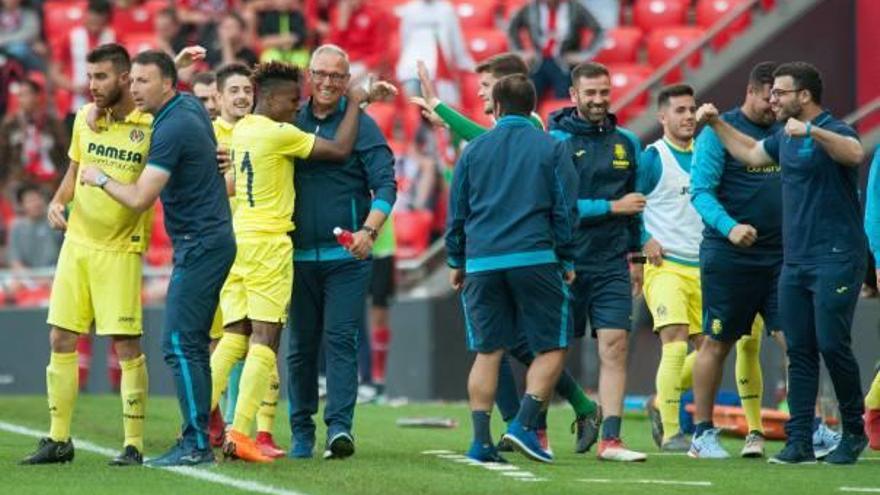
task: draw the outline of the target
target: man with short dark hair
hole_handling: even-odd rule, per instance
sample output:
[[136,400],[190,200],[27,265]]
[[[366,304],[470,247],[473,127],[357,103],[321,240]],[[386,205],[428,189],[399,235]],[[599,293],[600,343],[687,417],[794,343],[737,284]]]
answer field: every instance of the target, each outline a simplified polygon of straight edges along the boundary
[[570,96],[575,105],[553,113],[550,118],[550,135],[564,143],[579,175],[579,191],[578,198],[579,226],[576,233],[576,268],[578,275],[574,285],[574,327],[576,336],[584,336],[588,320],[594,337],[598,339],[600,363],[599,392],[603,415],[602,438],[597,452],[600,459],[615,461],[645,461],[645,454],[626,449],[620,437],[626,376],[629,331],[631,327],[632,297],[641,291],[641,268],[635,266],[642,260],[632,255],[641,251],[641,232],[639,216],[646,204],[644,195],[636,191],[636,180],[641,143],[632,132],[617,125],[617,117],[610,113],[611,76],[606,66],[588,61],[572,69]]
[[[490,415],[495,394],[500,361],[505,349],[515,344],[520,331],[525,334],[534,357],[527,374],[525,393],[516,418],[510,422],[504,437],[529,458],[542,462],[552,462],[553,455],[542,447],[537,436],[538,422],[563,369],[565,353],[572,334],[569,285],[574,281],[574,233],[576,218],[576,175],[570,158],[565,149],[531,124],[528,119],[535,106],[534,86],[524,74],[502,77],[492,90],[494,116],[499,119],[495,128],[471,142],[455,166],[446,239],[451,286],[462,293],[469,349],[478,352],[467,383],[475,435],[467,457],[482,462],[505,462],[493,444],[490,428]],[[502,220],[497,215],[498,210],[505,213]]]
[[197,97],[202,103],[213,121],[219,116],[218,99],[218,90],[217,79],[215,73],[210,71],[196,73],[192,81],[192,89],[193,95]]
[[[87,54],[89,89],[95,104],[84,105],[76,115],[69,152],[69,167],[49,206],[48,221],[53,228],[66,231],[54,278],[47,322],[50,326],[51,355],[47,369],[47,390],[51,419],[49,436],[41,441],[38,450],[24,460],[25,465],[73,461],[74,449],[70,436],[70,426],[78,389],[77,341],[82,333],[88,335],[93,322],[97,334],[110,336],[120,361],[124,440],[123,452],[110,463],[121,466],[142,464],[143,426],[147,393],[147,368],[140,342],[142,331],[141,286],[142,255],[147,246],[152,202],[137,212],[123,207],[98,189],[83,186],[81,182],[91,170],[119,184],[133,184],[145,168],[151,139],[151,116],[137,109],[129,88],[131,63],[126,49],[119,44],[106,44]],[[96,108],[100,115],[96,125],[103,130],[98,133],[87,126],[87,115]]]
[[[775,71],[770,101],[777,120],[785,123],[784,127],[760,141],[740,132],[720,118],[714,106],[707,104],[700,108],[697,119],[707,121],[730,154],[749,167],[766,167],[778,162],[786,179],[782,184],[782,215],[783,261],[779,284],[779,300],[782,319],[786,322],[785,334],[789,361],[789,404],[791,419],[786,423],[787,446],[769,462],[786,464],[816,463],[811,439],[819,377],[819,354],[826,365],[837,395],[843,428],[841,443],[824,461],[835,464],[854,464],[867,444],[862,416],[864,411],[858,364],[852,353],[850,335],[853,316],[866,266],[866,240],[862,229],[858,190],[858,168],[864,158],[864,151],[855,131],[822,108],[822,78],[816,67],[804,62],[781,64]],[[724,322],[715,317],[710,327],[722,333]],[[752,229],[743,237],[754,242],[757,233]],[[706,422],[706,411],[699,416]]]
[[144,211],[152,206],[161,193],[167,230],[174,248],[174,265],[167,294],[163,328],[163,349],[165,360],[173,374],[183,421],[180,440],[166,454],[149,462],[155,466],[196,465],[215,461],[207,436],[211,389],[211,373],[209,365],[209,329],[216,310],[220,289],[235,256],[235,246],[224,180],[217,170],[216,142],[208,113],[196,97],[176,91],[177,75],[175,65],[170,56],[160,51],[144,51],[133,59],[131,93],[138,110],[154,114],[147,166],[134,183],[124,185],[92,166],[82,171],[80,181],[101,189],[114,200],[135,211]]

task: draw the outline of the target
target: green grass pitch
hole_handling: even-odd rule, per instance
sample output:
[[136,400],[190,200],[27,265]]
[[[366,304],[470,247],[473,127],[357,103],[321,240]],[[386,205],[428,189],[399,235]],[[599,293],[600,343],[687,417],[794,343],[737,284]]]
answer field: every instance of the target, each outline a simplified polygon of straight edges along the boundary
[[[38,396],[0,397],[0,492],[17,495],[36,494],[131,495],[142,494],[268,493],[277,495],[316,494],[532,494],[583,493],[644,494],[797,494],[880,493],[880,452],[867,452],[857,466],[770,466],[763,460],[696,461],[681,455],[651,455],[646,463],[625,465],[598,461],[593,452],[582,456],[573,453],[569,424],[572,412],[565,406],[554,407],[550,415],[550,439],[558,459],[552,466],[532,462],[515,453],[506,455],[516,469],[513,476],[455,460],[468,445],[470,435],[469,414],[464,404],[429,404],[398,407],[367,405],[357,407],[355,432],[357,451],[354,458],[343,461],[323,461],[317,449],[314,460],[296,461],[283,458],[270,465],[251,465],[240,462],[220,462],[215,466],[196,469],[197,473],[141,468],[110,468],[106,456],[77,448],[75,463],[61,466],[20,466],[16,463],[37,444],[34,438],[9,431],[9,424],[44,431],[49,421],[44,398]],[[119,399],[115,396],[81,395],[74,418],[73,437],[116,451],[122,440]],[[148,404],[145,450],[148,457],[162,453],[173,441],[179,421],[174,399],[154,396]],[[634,416],[624,420],[624,437],[631,447],[656,454],[645,418]],[[460,427],[453,429],[412,429],[395,426],[396,419],[409,416],[443,416],[457,419]],[[287,448],[286,404],[281,405],[276,423],[276,439]],[[731,437],[723,441],[731,453],[738,453],[742,440]],[[493,427],[500,435],[502,423],[494,417]],[[782,444],[770,443],[769,454],[778,451]],[[319,427],[319,448],[325,432]],[[241,489],[228,485],[236,481]]]

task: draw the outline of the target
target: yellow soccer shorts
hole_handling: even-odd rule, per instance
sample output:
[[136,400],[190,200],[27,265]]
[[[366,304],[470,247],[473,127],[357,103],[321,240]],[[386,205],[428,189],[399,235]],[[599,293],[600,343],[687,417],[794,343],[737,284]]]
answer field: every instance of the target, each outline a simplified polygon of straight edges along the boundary
[[246,319],[281,324],[286,322],[291,296],[293,280],[293,248],[291,238],[284,233],[274,235],[246,236],[238,235],[237,240],[237,252],[235,260],[221,292],[220,303],[224,326]]
[[138,253],[103,251],[90,248],[65,240],[60,252],[51,293],[47,324],[82,334],[89,333],[93,321],[98,335],[125,335],[138,336],[142,334],[142,306],[141,302],[142,256]]
[[223,323],[222,313],[221,309],[218,303],[218,307],[215,313],[210,330],[209,335],[211,340],[217,340],[222,337],[224,328]]
[[689,335],[701,334],[702,328],[702,300],[699,267],[686,265],[665,259],[659,267],[646,263],[644,270],[644,296],[649,309],[653,317],[655,331],[669,325],[689,325]]

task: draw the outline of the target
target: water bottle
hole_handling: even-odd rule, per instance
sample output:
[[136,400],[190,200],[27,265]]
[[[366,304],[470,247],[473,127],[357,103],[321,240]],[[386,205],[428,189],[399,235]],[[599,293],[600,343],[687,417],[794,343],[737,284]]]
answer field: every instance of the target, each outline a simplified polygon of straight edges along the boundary
[[340,245],[347,249],[350,248],[354,241],[352,232],[337,226],[333,230],[333,234]]

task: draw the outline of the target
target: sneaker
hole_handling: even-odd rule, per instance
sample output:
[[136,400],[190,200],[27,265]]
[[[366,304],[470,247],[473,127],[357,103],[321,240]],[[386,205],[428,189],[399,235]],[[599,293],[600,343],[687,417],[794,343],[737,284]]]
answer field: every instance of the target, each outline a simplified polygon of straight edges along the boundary
[[65,442],[52,441],[49,437],[40,439],[36,450],[21,461],[20,464],[25,465],[47,464],[72,462],[74,459],[74,446],[71,439]]
[[610,439],[604,439],[599,442],[599,446],[597,451],[597,455],[600,460],[624,462],[642,462],[646,461],[646,454],[627,449],[620,438],[612,438]]
[[598,406],[592,415],[582,416],[577,417],[571,426],[571,431],[575,434],[576,438],[575,453],[587,453],[598,440],[602,418],[601,410]]
[[371,403],[375,401],[378,395],[376,387],[372,385],[368,384],[362,384],[358,386],[356,403],[360,405],[361,404]]
[[255,442],[262,453],[268,457],[275,458],[285,457],[285,452],[275,444],[272,434],[270,432],[260,431],[257,434]]
[[827,426],[827,425],[822,422],[812,436],[813,449],[816,459],[822,460],[834,451],[837,447],[841,440],[841,435]]
[[247,462],[264,463],[271,463],[274,459],[264,454],[253,439],[235,430],[231,430],[227,432],[223,447],[223,451],[226,458],[233,459],[240,459]]
[[680,432],[661,443],[660,450],[664,452],[679,452],[683,453],[689,451],[691,446],[690,438],[685,433]]
[[546,452],[552,457],[553,456],[553,452],[550,446],[546,428],[542,428],[540,429],[536,429],[535,432],[538,438],[539,443],[542,449]]
[[741,457],[746,458],[757,458],[764,457],[765,443],[765,436],[760,432],[756,431],[752,431],[745,437],[745,443],[741,451]]
[[768,463],[773,464],[785,465],[808,464],[816,464],[816,458],[810,445],[806,443],[796,442],[787,442],[782,451],[768,459]]
[[504,434],[504,438],[511,442],[515,449],[531,459],[541,462],[549,463],[553,462],[553,456],[542,448],[535,430],[528,430],[523,427],[519,421],[515,420],[508,424],[507,432]]
[[688,455],[693,458],[710,459],[725,459],[730,457],[729,453],[722,447],[718,438],[721,431],[719,428],[713,428],[705,431],[698,437],[694,435]]
[[213,463],[215,460],[213,452],[210,448],[202,449],[183,449],[182,442],[178,441],[174,447],[158,458],[152,459],[146,462],[146,466],[155,467],[193,466],[202,464]]
[[225,437],[225,432],[226,426],[219,407],[215,407],[210,416],[209,421],[209,440],[212,447],[217,448],[222,447]]
[[664,432],[660,410],[655,405],[656,395],[652,395],[646,403],[646,407],[648,414],[651,427],[652,438],[657,447],[662,449],[664,436]]
[[124,466],[143,465],[143,457],[141,452],[133,445],[126,445],[122,453],[121,453],[109,462],[109,466]]
[[514,452],[515,450],[513,444],[503,436],[499,441],[496,446],[496,450],[500,452]]
[[835,450],[824,459],[826,463],[842,465],[849,464],[855,464],[861,454],[868,444],[868,439],[866,435],[862,434],[855,434],[845,433]]
[[288,454],[288,458],[299,459],[309,459],[313,457],[313,454],[315,442],[314,437],[306,438],[298,438],[294,436],[292,447]]
[[346,432],[339,432],[329,438],[323,456],[324,460],[335,459],[343,459],[352,456],[355,450],[354,442],[352,436]]
[[481,444],[476,441],[472,443],[470,448],[466,455],[469,458],[476,461],[481,462],[508,463],[506,459],[500,455],[496,448],[489,444]]
[[865,431],[869,441],[869,445],[872,450],[880,450],[880,409],[867,409],[865,415]]

